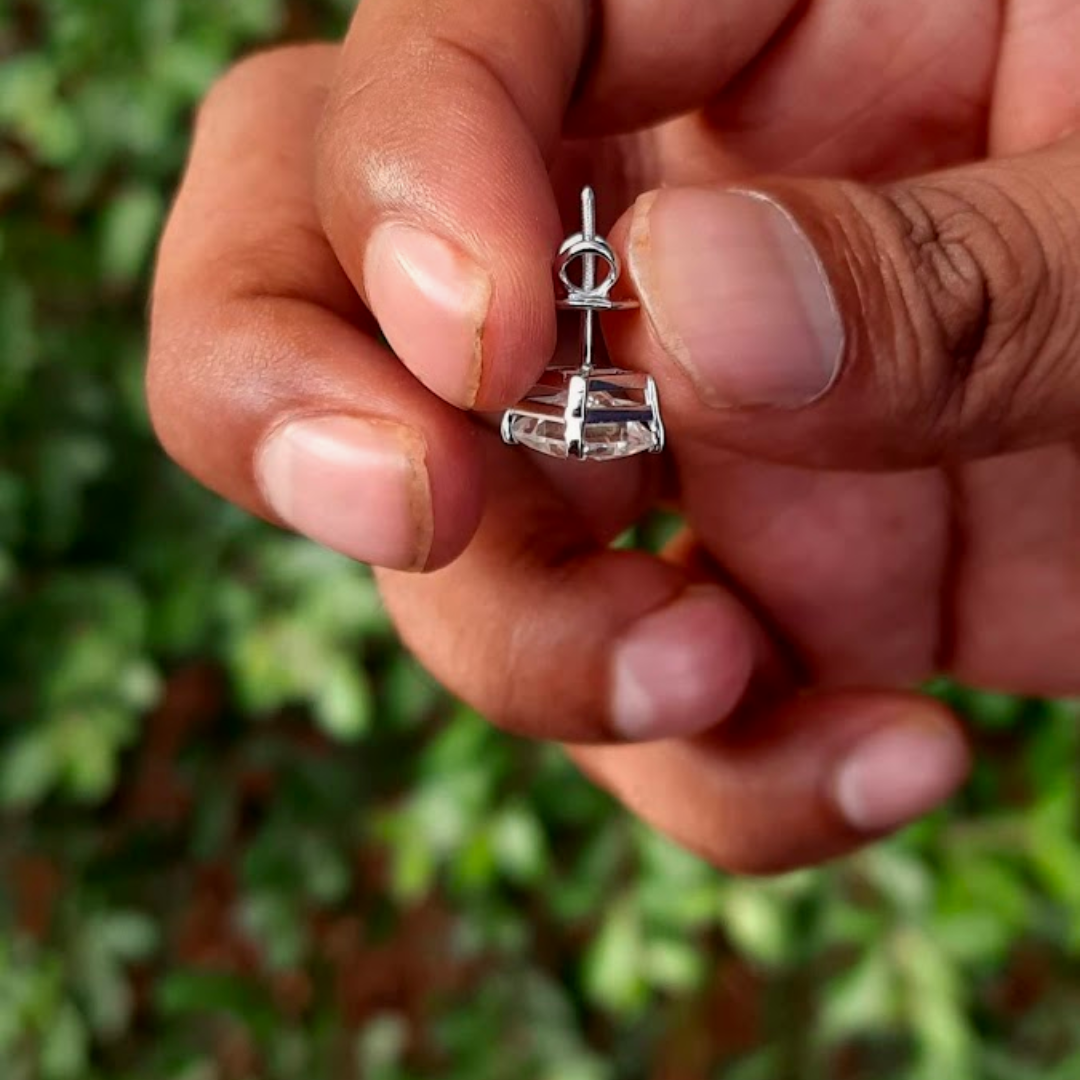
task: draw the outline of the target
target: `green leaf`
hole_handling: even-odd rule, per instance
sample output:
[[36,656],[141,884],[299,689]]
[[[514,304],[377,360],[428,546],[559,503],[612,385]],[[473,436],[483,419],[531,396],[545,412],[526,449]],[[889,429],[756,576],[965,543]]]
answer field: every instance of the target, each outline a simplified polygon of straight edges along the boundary
[[344,659],[334,663],[325,671],[313,701],[313,707],[316,719],[322,728],[331,736],[342,741],[352,741],[360,738],[369,731],[374,714],[374,705],[369,684],[363,672],[354,662]]
[[709,959],[705,950],[685,940],[669,939],[656,939],[648,942],[644,952],[643,965],[647,980],[656,988],[680,994],[687,994],[703,985],[709,966]]
[[791,932],[784,903],[780,897],[763,886],[740,882],[732,882],[725,886],[720,903],[721,922],[736,948],[750,959],[767,966],[781,965],[788,960],[791,949]]
[[125,284],[132,283],[149,259],[164,212],[164,202],[159,191],[144,185],[130,187],[117,194],[103,215],[100,258],[102,275],[106,282]]
[[402,1063],[408,1042],[408,1024],[405,1018],[396,1013],[382,1013],[367,1021],[357,1037],[356,1048],[356,1066],[358,1075],[370,1080],[380,1080],[397,1076],[398,1066]]
[[629,902],[624,900],[614,906],[603,921],[599,932],[586,950],[583,962],[583,981],[586,994],[597,1005],[615,1014],[635,1013],[648,1001],[648,986],[642,929],[637,913]]
[[393,896],[406,905],[415,903],[428,894],[432,889],[437,869],[437,864],[432,850],[419,836],[405,834],[392,846],[391,857],[390,887]]
[[96,921],[95,930],[102,947],[114,955],[118,960],[129,963],[148,959],[157,950],[160,934],[157,923],[149,916],[140,912],[112,910]]
[[63,767],[62,757],[55,751],[48,729],[29,729],[4,751],[0,761],[0,797],[5,805],[12,807],[25,807],[33,805],[45,797],[57,783]]
[[545,839],[540,823],[535,815],[523,803],[509,804],[498,812],[489,826],[493,855],[500,872],[513,882],[524,885],[537,881],[546,871],[548,858]]
[[70,1003],[65,1003],[59,1009],[43,1033],[40,1061],[42,1080],[80,1080],[85,1076],[89,1061],[90,1041],[86,1026],[79,1012]]
[[818,1035],[826,1044],[833,1044],[847,1038],[885,1031],[894,1027],[900,1020],[898,978],[886,955],[879,951],[871,951],[830,981],[826,990]]
[[297,897],[275,892],[261,892],[245,898],[240,907],[239,923],[250,939],[258,946],[266,967],[277,971],[290,970],[300,966],[306,958],[309,942],[305,913]]
[[6,57],[0,67],[0,127],[8,126],[16,136],[27,143],[35,156],[48,165],[61,165],[71,160],[79,148],[80,134],[70,109],[61,98],[56,71],[43,54],[26,53]]

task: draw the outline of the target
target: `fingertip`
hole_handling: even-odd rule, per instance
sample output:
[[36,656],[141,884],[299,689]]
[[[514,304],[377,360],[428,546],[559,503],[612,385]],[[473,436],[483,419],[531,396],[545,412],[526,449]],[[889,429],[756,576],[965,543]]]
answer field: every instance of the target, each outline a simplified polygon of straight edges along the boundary
[[460,408],[471,408],[476,400],[482,378],[484,333],[489,314],[493,288],[491,276],[461,249],[431,232],[395,220],[378,225],[368,242],[363,264],[363,281],[369,305],[393,351],[436,394]]
[[[408,108],[402,106],[402,71],[361,76],[358,60],[344,66],[320,128],[315,181],[321,222],[340,264],[366,302],[398,358],[427,388],[458,408],[494,410],[514,403],[531,387],[555,351],[556,323],[550,264],[561,235],[558,211],[543,157],[512,103],[458,69],[466,55],[443,45],[446,86],[429,71],[410,82]],[[356,94],[353,80],[361,80],[365,92]],[[379,49],[375,65],[387,63]]]
[[833,772],[828,788],[830,798],[845,822],[855,830],[870,834],[892,831],[927,813],[949,798],[966,778],[971,762],[969,745],[955,718],[931,701],[913,702],[909,713],[877,728],[859,738],[846,752]]
[[636,621],[613,645],[611,671],[611,724],[617,735],[631,742],[689,736],[710,728],[727,717],[737,706],[748,687],[755,664],[754,632],[744,609],[719,587],[702,585],[690,587],[670,603]]
[[396,356],[427,388],[459,409],[497,410],[516,402],[534,383],[555,351],[556,316],[548,253],[537,237],[521,237],[517,250],[502,242],[474,243],[467,237],[442,235],[431,223],[417,224],[387,215],[372,230],[362,253],[362,286],[368,305]]
[[692,851],[729,872],[757,875],[775,874],[820,863],[845,855],[928,812],[954,793],[967,775],[971,757],[958,721],[940,703],[914,694],[851,692],[794,695],[775,708],[756,712],[692,738],[640,744],[573,747],[572,756],[585,770],[643,818]]
[[[478,488],[464,447],[449,456],[455,467],[448,470],[429,451],[429,439],[409,424],[368,416],[324,414],[295,417],[273,427],[255,450],[255,477],[266,505],[278,520],[315,541],[359,561],[384,568],[415,571],[434,569],[452,560],[465,547],[480,518]],[[445,431],[440,441],[445,451],[447,443]]]
[[327,547],[364,562],[403,569],[417,569],[427,562],[433,528],[433,514],[422,439],[415,431],[398,424],[347,415],[327,415],[295,418],[273,428],[255,452],[256,478],[269,509],[287,525]]
[[773,199],[752,191],[701,188],[673,188],[639,199],[635,206],[628,247],[630,268],[646,313],[665,352],[688,373],[705,405],[723,408],[754,406],[797,408],[817,400],[836,380],[843,355],[843,327],[831,284],[809,239],[790,214]]

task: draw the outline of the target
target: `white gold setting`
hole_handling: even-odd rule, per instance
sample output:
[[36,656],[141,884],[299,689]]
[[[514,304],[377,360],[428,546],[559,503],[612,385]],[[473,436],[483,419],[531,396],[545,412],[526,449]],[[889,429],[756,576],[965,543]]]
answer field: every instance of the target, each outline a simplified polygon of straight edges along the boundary
[[[594,192],[587,186],[582,193],[582,231],[567,238],[560,248],[554,269],[567,294],[558,308],[582,312],[581,361],[578,368],[550,368],[524,400],[503,414],[501,431],[504,442],[558,458],[601,461],[617,460],[645,452],[656,453],[663,451],[665,438],[656,386],[651,376],[607,367],[598,369],[594,363],[597,313],[638,307],[637,302],[613,300],[609,294],[622,272],[618,256],[604,238],[596,236]],[[579,259],[582,265],[581,284],[575,283],[569,271]],[[604,280],[596,281],[597,260],[606,265]]]

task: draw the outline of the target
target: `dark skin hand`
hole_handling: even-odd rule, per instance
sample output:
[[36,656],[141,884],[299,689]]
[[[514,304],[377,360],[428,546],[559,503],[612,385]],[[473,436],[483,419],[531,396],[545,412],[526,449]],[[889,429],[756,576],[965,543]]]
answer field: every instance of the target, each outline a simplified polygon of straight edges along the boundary
[[[378,581],[404,640],[446,685],[509,730],[571,743],[575,760],[637,813],[722,866],[759,873],[812,863],[853,849],[927,811],[963,781],[968,753],[955,718],[909,688],[942,671],[979,686],[1040,695],[1080,691],[1080,470],[1074,440],[1080,410],[1080,77],[1074,72],[1080,8],[1066,0],[753,0],[608,0],[589,13],[582,0],[363,0],[345,44],[281,50],[244,62],[210,94],[162,250],[155,291],[148,392],[163,445],[199,479],[245,508],[381,568]],[[605,327],[614,360],[658,379],[670,438],[666,455],[614,464],[554,463],[502,445],[484,418],[519,398],[552,357],[556,333],[550,263],[585,179],[594,184],[642,312],[613,316]],[[676,504],[689,526],[663,558],[608,550],[607,542],[663,498]]]

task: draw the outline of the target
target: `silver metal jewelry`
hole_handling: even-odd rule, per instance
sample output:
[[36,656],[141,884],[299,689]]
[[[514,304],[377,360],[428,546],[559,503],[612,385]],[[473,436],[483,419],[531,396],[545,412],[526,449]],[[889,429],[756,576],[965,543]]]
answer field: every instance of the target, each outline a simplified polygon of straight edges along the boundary
[[[560,309],[582,312],[580,365],[576,368],[549,368],[535,387],[520,403],[504,412],[500,431],[506,444],[517,444],[553,457],[600,461],[618,460],[644,452],[659,453],[664,449],[665,437],[656,385],[651,376],[608,367],[594,367],[596,313],[636,308],[637,302],[613,300],[609,294],[622,272],[618,256],[603,237],[596,236],[594,191],[587,186],[582,193],[582,231],[566,238],[559,250],[554,269],[567,295],[557,304]],[[576,284],[570,272],[574,263],[581,260],[581,283]],[[597,283],[597,260],[605,264],[605,276]]]

